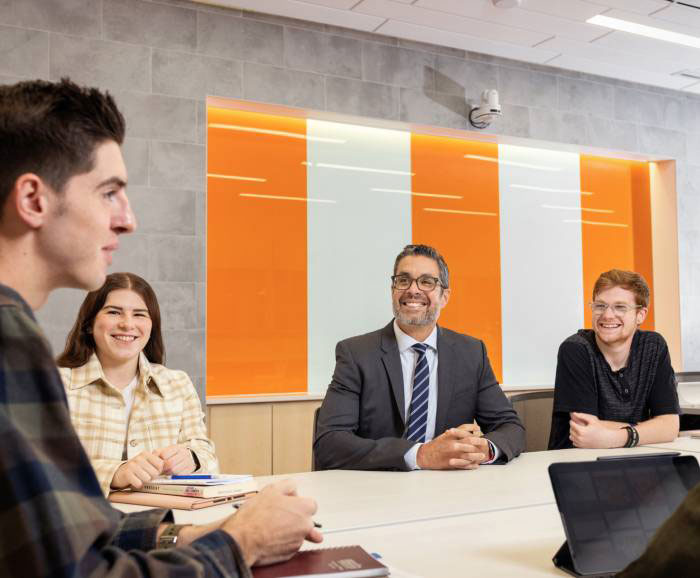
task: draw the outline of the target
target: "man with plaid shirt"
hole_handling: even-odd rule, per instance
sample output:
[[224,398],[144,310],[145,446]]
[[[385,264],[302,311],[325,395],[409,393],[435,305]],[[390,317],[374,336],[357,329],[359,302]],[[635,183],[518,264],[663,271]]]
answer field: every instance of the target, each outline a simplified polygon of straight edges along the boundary
[[[169,510],[152,510],[124,516],[104,499],[94,472],[71,423],[64,390],[49,347],[33,315],[56,287],[73,287],[93,290],[102,285],[120,234],[133,231],[136,225],[125,191],[127,175],[120,149],[124,134],[124,120],[110,96],[63,80],[59,83],[35,81],[0,87],[0,434],[0,576],[250,576],[249,566],[284,560],[297,551],[305,538],[317,542],[322,539],[310,518],[317,507],[312,499],[297,497],[291,481],[269,486],[232,516],[205,526],[175,526]],[[175,548],[155,549],[166,544],[160,535],[175,536]]]

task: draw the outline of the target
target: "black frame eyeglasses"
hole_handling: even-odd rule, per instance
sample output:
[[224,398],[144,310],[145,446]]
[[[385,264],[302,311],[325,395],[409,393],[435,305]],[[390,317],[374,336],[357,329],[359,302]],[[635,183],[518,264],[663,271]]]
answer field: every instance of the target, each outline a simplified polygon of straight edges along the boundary
[[398,290],[408,290],[415,281],[418,289],[422,291],[429,292],[434,290],[437,286],[442,285],[439,278],[428,275],[422,275],[417,278],[413,278],[404,274],[400,274],[391,276],[392,288]]

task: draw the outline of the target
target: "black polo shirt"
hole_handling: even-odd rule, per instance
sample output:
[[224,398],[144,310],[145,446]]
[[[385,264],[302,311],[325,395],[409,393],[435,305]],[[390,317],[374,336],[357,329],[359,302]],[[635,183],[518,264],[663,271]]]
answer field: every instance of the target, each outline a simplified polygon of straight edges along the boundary
[[584,328],[565,340],[559,348],[555,382],[553,416],[548,449],[560,449],[573,447],[569,434],[569,412],[580,412],[595,415],[600,419],[634,424],[659,415],[680,413],[675,375],[671,363],[668,348],[662,336],[656,332],[637,330],[633,338],[626,367],[614,372],[596,344],[594,330]]

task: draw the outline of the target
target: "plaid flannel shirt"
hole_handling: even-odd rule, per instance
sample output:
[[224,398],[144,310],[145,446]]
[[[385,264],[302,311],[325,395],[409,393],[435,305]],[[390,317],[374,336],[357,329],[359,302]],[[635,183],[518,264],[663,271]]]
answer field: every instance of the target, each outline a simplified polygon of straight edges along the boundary
[[12,289],[0,285],[0,465],[0,576],[64,577],[87,576],[179,576],[250,576],[235,541],[221,529],[211,532],[188,547],[147,552],[155,547],[157,527],[162,521],[173,521],[169,510],[152,510],[126,515],[112,508],[103,496],[92,466],[71,424],[65,393],[48,344],[26,302]]
[[115,472],[126,461],[122,459],[125,441],[128,460],[145,450],[149,452],[175,444],[181,444],[193,451],[200,465],[198,472],[218,473],[219,469],[212,442],[206,436],[201,402],[186,372],[169,369],[161,365],[150,363],[142,352],[139,359],[139,379],[135,392],[134,403],[128,423],[125,414],[125,402],[121,391],[110,384],[106,378],[97,355],[93,354],[85,365],[75,368],[59,368],[65,386],[73,425],[92,463],[104,494],[108,495]]

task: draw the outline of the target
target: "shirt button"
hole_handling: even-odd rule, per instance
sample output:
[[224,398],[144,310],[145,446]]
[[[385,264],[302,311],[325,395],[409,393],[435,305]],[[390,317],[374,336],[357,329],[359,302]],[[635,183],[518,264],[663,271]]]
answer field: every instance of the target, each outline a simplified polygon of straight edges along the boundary
[[130,446],[134,447],[138,445],[138,441],[136,440],[131,440],[130,442]]
[[629,390],[628,389],[624,389],[624,393],[627,394],[629,393]]

